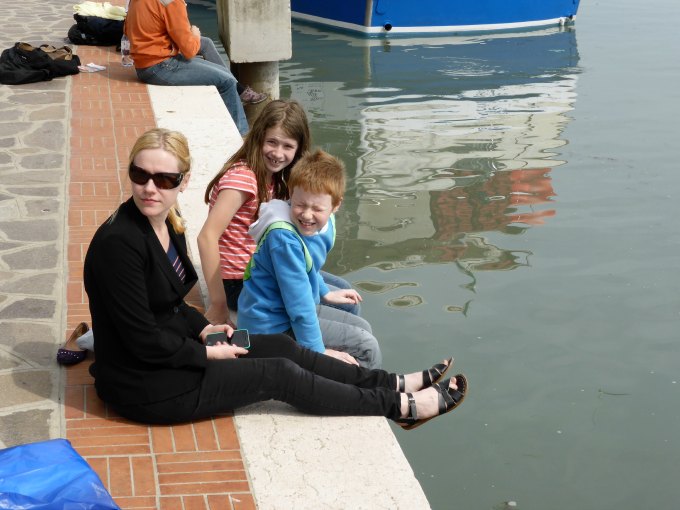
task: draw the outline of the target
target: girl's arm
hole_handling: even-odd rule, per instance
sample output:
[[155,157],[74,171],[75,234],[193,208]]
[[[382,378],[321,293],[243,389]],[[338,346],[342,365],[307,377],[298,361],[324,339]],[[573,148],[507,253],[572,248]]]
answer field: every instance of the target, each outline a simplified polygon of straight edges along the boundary
[[220,266],[219,239],[227,228],[233,217],[249,197],[247,193],[232,189],[223,189],[219,194],[197,238],[202,270],[207,285],[210,304],[204,316],[213,324],[229,323],[229,312],[221,276]]

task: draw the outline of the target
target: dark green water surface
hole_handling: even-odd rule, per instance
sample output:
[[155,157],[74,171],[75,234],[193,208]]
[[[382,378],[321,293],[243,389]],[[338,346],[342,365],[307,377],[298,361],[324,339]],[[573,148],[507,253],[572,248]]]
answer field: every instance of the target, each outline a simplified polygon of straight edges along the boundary
[[[298,99],[308,111],[315,144],[343,159],[350,177],[346,198],[338,215],[339,237],[326,269],[345,276],[363,293],[364,311],[382,345],[387,369],[419,370],[452,353],[471,384],[468,400],[456,411],[413,432],[394,431],[434,509],[497,510],[512,507],[522,510],[680,509],[680,233],[680,168],[677,163],[680,108],[680,3],[583,0],[575,27],[489,37],[370,40],[294,24],[292,60],[280,63],[281,97]],[[214,3],[190,1],[190,15],[207,35],[216,36]]]

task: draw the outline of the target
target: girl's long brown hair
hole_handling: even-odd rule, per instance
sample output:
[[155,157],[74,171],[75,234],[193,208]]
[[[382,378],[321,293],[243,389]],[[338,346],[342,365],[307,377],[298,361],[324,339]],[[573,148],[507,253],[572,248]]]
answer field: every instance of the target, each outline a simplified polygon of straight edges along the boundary
[[268,174],[262,154],[265,136],[268,129],[276,127],[280,127],[287,136],[296,140],[298,145],[295,156],[290,164],[283,170],[273,175],[273,197],[280,199],[289,199],[287,180],[291,169],[301,156],[309,151],[310,143],[310,133],[306,113],[300,104],[293,100],[273,100],[264,107],[254,122],[241,147],[223,166],[216,176],[207,185],[204,197],[205,203],[209,203],[211,193],[213,188],[232,165],[240,160],[245,160],[253,171],[256,177],[257,183],[258,202],[263,203],[269,200],[267,189]]

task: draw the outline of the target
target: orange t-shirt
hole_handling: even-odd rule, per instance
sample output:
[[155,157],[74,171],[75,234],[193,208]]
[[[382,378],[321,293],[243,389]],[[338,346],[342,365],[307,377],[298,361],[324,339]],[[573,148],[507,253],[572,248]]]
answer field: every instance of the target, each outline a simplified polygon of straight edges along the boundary
[[187,59],[193,58],[200,49],[200,38],[192,34],[187,12],[185,0],[135,0],[130,3],[125,23],[125,33],[130,41],[131,49],[130,53],[136,68],[142,69],[152,66],[180,53]]

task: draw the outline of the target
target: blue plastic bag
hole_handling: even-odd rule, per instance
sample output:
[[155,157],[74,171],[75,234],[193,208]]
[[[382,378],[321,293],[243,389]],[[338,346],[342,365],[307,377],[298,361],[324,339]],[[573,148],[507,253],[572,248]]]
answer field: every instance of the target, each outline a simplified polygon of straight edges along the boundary
[[0,509],[29,510],[120,510],[106,490],[98,476],[81,456],[72,447],[69,441],[61,439],[47,441],[22,445],[0,450]]

